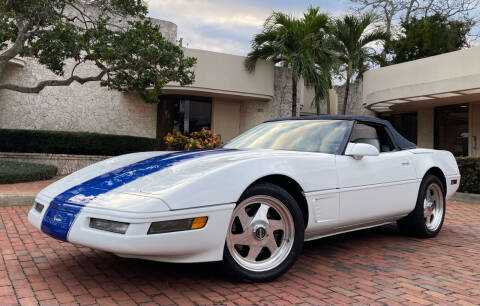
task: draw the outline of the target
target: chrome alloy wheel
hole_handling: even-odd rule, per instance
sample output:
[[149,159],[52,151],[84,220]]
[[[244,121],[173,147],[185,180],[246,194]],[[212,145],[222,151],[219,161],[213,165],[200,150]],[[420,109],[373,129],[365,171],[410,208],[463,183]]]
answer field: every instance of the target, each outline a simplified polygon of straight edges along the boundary
[[294,241],[295,233],[294,221],[287,207],[274,197],[260,195],[248,198],[241,202],[234,210],[230,223],[226,241],[229,252],[235,261],[242,267],[251,271],[260,272],[270,270],[280,265],[290,253]]
[[433,232],[436,231],[442,222],[444,211],[444,199],[442,189],[437,184],[433,183],[427,187],[424,203],[424,214],[425,224],[428,230]]

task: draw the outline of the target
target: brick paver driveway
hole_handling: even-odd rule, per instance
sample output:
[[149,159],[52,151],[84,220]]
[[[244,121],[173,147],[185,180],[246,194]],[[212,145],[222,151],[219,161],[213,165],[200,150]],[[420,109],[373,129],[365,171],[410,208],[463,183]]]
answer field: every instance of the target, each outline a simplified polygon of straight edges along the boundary
[[42,304],[51,305],[57,303],[86,304],[132,304],[136,303],[185,304],[252,304],[331,303],[445,304],[480,304],[480,205],[450,202],[448,206],[446,222],[440,235],[436,239],[424,240],[405,237],[399,234],[394,226],[382,227],[306,243],[304,250],[297,264],[284,276],[277,281],[265,284],[247,284],[230,282],[219,273],[215,264],[191,264],[187,265],[156,263],[138,260],[121,259],[113,255],[66,243],[61,243],[38,232],[29,225],[26,219],[27,207],[0,208],[0,304]]

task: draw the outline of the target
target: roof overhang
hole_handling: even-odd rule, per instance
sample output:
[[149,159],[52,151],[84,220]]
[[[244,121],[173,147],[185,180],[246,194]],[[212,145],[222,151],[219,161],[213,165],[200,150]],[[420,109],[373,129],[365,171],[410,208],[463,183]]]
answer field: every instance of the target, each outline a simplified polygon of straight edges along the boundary
[[272,101],[273,97],[269,95],[265,95],[233,91],[215,89],[190,86],[183,87],[178,85],[168,85],[163,88],[163,94],[186,95],[193,95],[209,97],[229,99],[230,100],[244,100],[262,102],[267,102]]
[[478,101],[480,97],[480,46],[468,49],[462,50],[395,65],[374,69],[365,73],[363,87],[363,101],[366,108],[379,112],[385,112],[451,104]]
[[395,99],[376,102],[365,106],[369,109],[378,112],[407,111],[411,110],[445,105],[467,103],[475,101],[480,101],[480,87],[474,88],[464,89],[457,91],[444,92],[417,96],[411,96],[400,99]]

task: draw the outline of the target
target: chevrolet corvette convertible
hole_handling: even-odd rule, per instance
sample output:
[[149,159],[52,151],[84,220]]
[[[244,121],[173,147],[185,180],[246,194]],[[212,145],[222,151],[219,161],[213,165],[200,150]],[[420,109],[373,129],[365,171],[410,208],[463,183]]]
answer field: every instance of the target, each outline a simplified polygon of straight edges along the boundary
[[219,149],[202,151],[134,153],[111,158],[84,168],[48,186],[38,194],[28,216],[30,223],[43,232],[57,239],[113,253],[123,257],[182,263],[191,262],[221,261],[225,272],[242,280],[258,282],[272,280],[288,270],[300,254],[304,241],[342,233],[396,222],[401,232],[421,238],[431,238],[438,234],[442,226],[446,209],[446,200],[459,188],[460,176],[456,161],[450,152],[418,148],[399,134],[389,122],[374,118],[355,116],[317,116],[280,119],[265,122],[238,136]]

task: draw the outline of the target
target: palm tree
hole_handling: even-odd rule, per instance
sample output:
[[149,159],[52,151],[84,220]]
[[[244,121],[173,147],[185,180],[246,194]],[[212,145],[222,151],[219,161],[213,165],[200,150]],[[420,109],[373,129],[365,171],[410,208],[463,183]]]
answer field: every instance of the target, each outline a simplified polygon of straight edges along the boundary
[[326,48],[327,27],[329,22],[328,16],[319,12],[318,8],[310,7],[301,19],[296,18],[280,12],[275,12],[266,20],[262,32],[256,35],[251,42],[252,50],[247,56],[245,62],[246,68],[250,71],[254,71],[258,60],[260,59],[269,60],[278,65],[291,69],[292,73],[292,115],[297,116],[297,88],[298,80],[302,78],[307,86],[313,86],[315,90],[315,102],[318,106],[320,102],[327,94],[330,84],[325,73],[330,74],[330,65],[327,61],[322,67],[322,62],[328,60],[331,51]]
[[351,15],[335,20],[332,32],[332,38],[331,42],[336,53],[340,64],[340,68],[339,72],[346,76],[343,114],[345,114],[347,109],[350,89],[351,84],[355,77],[361,77],[368,68],[370,63],[378,62],[378,55],[374,48],[367,46],[372,43],[380,41],[384,42],[389,38],[389,34],[382,30],[374,30],[368,31],[368,29],[376,20],[375,16],[371,14],[367,14],[360,16],[355,16]]

